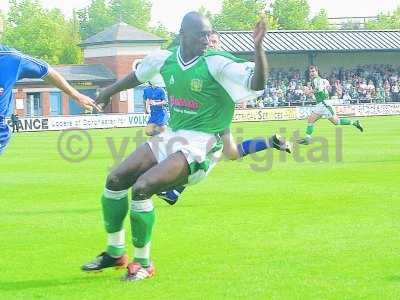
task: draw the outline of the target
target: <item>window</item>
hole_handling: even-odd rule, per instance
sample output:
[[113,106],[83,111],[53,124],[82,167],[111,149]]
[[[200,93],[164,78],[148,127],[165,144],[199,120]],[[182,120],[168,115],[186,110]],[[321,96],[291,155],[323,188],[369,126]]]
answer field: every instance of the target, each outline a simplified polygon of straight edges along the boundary
[[42,102],[40,93],[27,93],[26,106],[26,115],[30,117],[38,116],[42,116],[43,114]]
[[62,113],[62,100],[61,93],[59,92],[51,92],[50,95],[50,115],[52,116],[61,115]]

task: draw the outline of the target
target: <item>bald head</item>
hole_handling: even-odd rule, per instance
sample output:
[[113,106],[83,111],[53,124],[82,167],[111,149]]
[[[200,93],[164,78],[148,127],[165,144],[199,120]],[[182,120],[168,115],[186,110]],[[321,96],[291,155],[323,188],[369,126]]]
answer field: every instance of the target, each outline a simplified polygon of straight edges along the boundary
[[201,28],[204,25],[208,25],[211,31],[211,26],[209,20],[204,16],[198,12],[194,11],[188,13],[184,16],[181,24],[180,33],[185,32],[191,31],[197,28]]
[[180,43],[183,56],[188,59],[201,55],[205,53],[208,45],[209,40],[209,36],[211,32],[211,25],[208,19],[199,13],[194,11],[186,14],[183,19],[181,24],[180,35],[181,43]]

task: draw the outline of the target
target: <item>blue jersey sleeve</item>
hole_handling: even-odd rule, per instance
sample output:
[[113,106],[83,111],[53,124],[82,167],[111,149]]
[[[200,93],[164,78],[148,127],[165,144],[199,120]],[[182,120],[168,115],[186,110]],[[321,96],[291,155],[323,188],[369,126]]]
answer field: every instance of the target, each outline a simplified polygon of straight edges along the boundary
[[159,89],[159,99],[161,100],[165,100],[166,98],[166,96],[165,92],[163,88],[159,88],[158,91]]
[[143,92],[143,100],[145,100],[149,99],[149,89],[147,88],[145,88]]
[[18,80],[25,78],[41,78],[46,77],[49,71],[49,66],[46,62],[21,54],[21,62],[20,64]]

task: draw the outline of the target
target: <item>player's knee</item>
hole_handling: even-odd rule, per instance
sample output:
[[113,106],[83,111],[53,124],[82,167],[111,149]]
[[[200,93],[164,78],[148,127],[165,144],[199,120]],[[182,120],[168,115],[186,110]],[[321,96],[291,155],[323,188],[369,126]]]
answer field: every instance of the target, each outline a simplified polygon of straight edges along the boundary
[[227,156],[229,160],[234,161],[239,159],[240,157],[239,153],[237,151],[235,152],[229,152]]
[[115,173],[111,173],[107,176],[106,183],[106,187],[109,189],[114,190],[118,190],[121,188],[122,182],[121,178]]
[[149,136],[153,136],[153,130],[149,129],[146,129],[145,132],[146,135]]
[[139,177],[137,181],[134,183],[133,188],[133,199],[138,199],[138,200],[151,198],[150,197],[155,193],[154,188],[155,184],[150,180],[142,177]]
[[148,125],[145,129],[145,134],[148,136],[153,136],[154,134],[155,129],[154,126]]

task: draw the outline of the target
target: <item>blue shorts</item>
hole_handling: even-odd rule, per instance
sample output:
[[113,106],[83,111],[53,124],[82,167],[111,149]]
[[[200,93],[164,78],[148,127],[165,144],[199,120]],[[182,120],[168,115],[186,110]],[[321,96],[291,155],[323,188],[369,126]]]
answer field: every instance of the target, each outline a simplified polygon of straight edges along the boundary
[[154,124],[158,126],[162,126],[167,124],[169,119],[168,113],[166,112],[160,112],[156,113],[151,113],[150,117],[147,123],[148,124]]
[[9,128],[6,124],[4,118],[0,116],[0,155],[3,153],[7,146],[9,142],[11,135]]

